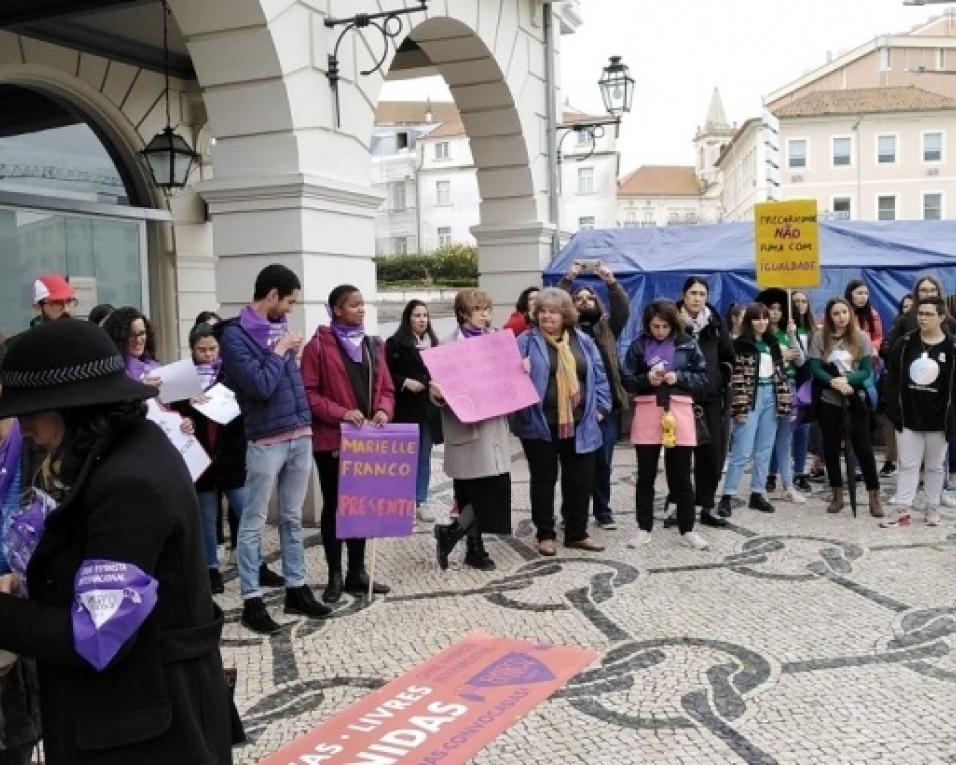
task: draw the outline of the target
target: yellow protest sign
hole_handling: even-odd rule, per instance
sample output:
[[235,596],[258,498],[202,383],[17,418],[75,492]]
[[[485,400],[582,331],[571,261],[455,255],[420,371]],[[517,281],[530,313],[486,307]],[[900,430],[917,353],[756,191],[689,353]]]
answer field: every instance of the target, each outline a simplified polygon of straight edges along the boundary
[[754,206],[756,260],[755,267],[757,284],[761,287],[796,288],[819,287],[821,279],[819,241],[816,199],[758,203]]

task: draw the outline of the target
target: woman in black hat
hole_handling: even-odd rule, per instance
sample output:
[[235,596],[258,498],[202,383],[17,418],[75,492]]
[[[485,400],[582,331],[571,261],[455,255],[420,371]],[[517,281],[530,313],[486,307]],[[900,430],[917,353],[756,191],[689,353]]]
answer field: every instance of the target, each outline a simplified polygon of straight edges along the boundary
[[17,416],[23,438],[48,457],[18,518],[39,529],[38,540],[18,573],[0,579],[0,648],[37,659],[46,762],[55,763],[231,763],[229,702],[219,650],[223,614],[212,604],[203,554],[196,499],[186,464],[159,427],[146,419],[144,401],[157,390],[128,377],[123,359],[106,332],[89,322],[44,323],[14,338],[0,366],[0,418]]

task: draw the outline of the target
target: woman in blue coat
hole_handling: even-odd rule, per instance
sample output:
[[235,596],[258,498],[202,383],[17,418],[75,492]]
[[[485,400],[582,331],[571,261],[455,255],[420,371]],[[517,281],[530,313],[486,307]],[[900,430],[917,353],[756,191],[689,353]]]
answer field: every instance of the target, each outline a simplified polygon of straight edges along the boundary
[[517,339],[528,372],[540,397],[540,402],[517,413],[511,418],[511,431],[520,438],[530,468],[532,520],[536,528],[539,555],[550,556],[556,555],[554,495],[560,467],[562,494],[562,514],[565,524],[565,546],[588,551],[601,551],[605,547],[588,535],[587,519],[597,451],[603,444],[600,422],[611,410],[610,390],[599,351],[591,339],[575,327],[577,312],[568,294],[561,289],[547,288],[538,293],[532,314],[535,325]]

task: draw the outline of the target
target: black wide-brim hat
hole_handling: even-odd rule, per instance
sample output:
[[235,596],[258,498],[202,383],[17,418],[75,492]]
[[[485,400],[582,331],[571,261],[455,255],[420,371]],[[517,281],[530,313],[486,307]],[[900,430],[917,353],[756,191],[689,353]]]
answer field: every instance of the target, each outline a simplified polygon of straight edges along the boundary
[[127,374],[124,360],[110,336],[96,324],[76,319],[65,318],[36,326],[10,339],[0,365],[0,418],[47,411],[143,400],[158,395],[158,389],[131,379]]
[[782,314],[781,324],[784,329],[789,322],[791,312],[786,290],[781,288],[773,287],[763,290],[755,296],[754,301],[763,304],[769,308],[773,303],[777,303],[781,306]]

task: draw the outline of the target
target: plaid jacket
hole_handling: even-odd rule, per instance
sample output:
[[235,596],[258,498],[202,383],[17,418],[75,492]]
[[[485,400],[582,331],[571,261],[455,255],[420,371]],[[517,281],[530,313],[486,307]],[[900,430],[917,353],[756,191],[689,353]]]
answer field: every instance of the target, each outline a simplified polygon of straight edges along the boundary
[[[731,416],[748,415],[754,408],[758,382],[759,352],[751,339],[741,337],[734,340],[734,350],[735,358],[731,381]],[[775,338],[768,337],[767,344],[770,349],[774,364],[773,381],[775,395],[776,413],[778,417],[786,417],[790,415],[793,405],[793,392],[788,380],[786,365],[782,357],[780,347]]]

